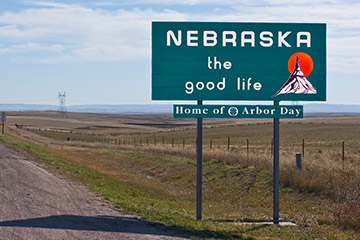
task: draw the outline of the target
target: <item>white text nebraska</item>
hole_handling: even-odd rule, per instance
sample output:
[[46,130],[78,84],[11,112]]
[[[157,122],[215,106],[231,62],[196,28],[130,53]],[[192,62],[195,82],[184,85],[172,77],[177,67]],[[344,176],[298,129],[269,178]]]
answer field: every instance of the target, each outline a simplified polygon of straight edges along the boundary
[[[254,31],[243,31],[239,33],[235,31],[223,31],[219,34],[215,31],[211,30],[200,32],[197,30],[188,30],[184,36],[187,40],[185,42],[187,46],[192,47],[196,47],[200,45],[207,47],[213,47],[219,44],[223,47],[229,46],[236,47],[238,46],[243,47],[248,46],[255,47],[257,40],[261,47],[272,47],[274,44],[274,33],[269,31],[261,31],[257,37]],[[300,47],[303,43],[307,47],[311,47],[311,33],[304,31],[293,33],[290,31],[283,32],[278,30],[277,35],[277,47],[291,47],[296,44],[296,47]],[[178,30],[177,34],[172,30],[167,30],[167,46],[175,45],[176,46],[180,46],[183,44],[182,37],[182,30]],[[285,39],[291,34],[296,34],[296,43],[290,43]],[[200,42],[199,40],[199,34],[203,34],[202,35],[203,42]]]

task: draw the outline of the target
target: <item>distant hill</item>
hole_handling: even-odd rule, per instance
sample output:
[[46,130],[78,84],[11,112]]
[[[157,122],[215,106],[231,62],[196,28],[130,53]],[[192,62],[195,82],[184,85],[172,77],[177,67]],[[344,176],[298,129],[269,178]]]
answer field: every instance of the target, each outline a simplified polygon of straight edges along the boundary
[[[129,114],[140,114],[163,113],[172,113],[172,105],[158,105],[154,104],[142,105],[108,105],[76,105],[66,106],[66,110],[70,112],[77,112],[100,113],[108,113]],[[26,104],[0,104],[0,111],[58,111],[58,106],[54,105],[48,105]]]
[[[130,105],[126,104],[122,105],[105,105],[99,105],[72,105],[66,107],[67,111],[72,112],[104,113],[131,114],[148,114],[165,113],[172,114],[172,105],[168,104],[158,104]],[[304,104],[304,110],[305,114],[360,114],[360,105],[327,104]],[[0,104],[0,111],[57,111],[59,106],[53,105],[24,104],[23,104]]]
[[130,114],[134,114],[149,113],[147,114],[156,113],[172,113],[172,105],[149,104],[147,105],[76,105],[67,107],[67,110],[71,112],[79,112],[102,113],[109,113]]
[[0,111],[57,111],[59,106],[51,105],[33,104],[0,104]]
[[360,114],[360,105],[355,105],[337,104],[305,104],[304,107],[304,112],[307,113],[347,113]]

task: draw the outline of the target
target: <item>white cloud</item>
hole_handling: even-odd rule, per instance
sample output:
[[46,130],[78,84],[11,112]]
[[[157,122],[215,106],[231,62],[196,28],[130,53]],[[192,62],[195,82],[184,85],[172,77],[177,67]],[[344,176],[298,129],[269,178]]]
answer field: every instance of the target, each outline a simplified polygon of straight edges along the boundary
[[[105,61],[149,59],[150,55],[150,25],[152,20],[214,21],[279,22],[323,22],[328,24],[328,39],[329,71],[342,71],[359,72],[358,63],[360,52],[358,45],[360,36],[360,3],[347,1],[333,0],[320,1],[308,0],[264,0],[260,1],[248,0],[239,2],[225,0],[221,1],[209,0],[177,0],[165,1],[161,0],[143,1],[123,1],[126,6],[136,6],[133,4],[166,4],[166,9],[156,10],[135,8],[130,10],[120,9],[112,11],[101,9],[99,4],[97,8],[86,7],[81,5],[42,1],[26,1],[31,5],[28,9],[16,12],[7,12],[0,14],[0,38],[4,41],[0,47],[0,54],[6,54],[15,59],[25,59],[25,55],[31,53],[26,59],[33,57],[37,60],[50,62],[78,60]],[[180,4],[193,6],[198,9],[194,13],[185,13],[174,10],[170,10],[173,4]],[[215,6],[211,11],[201,11],[201,6]],[[116,3],[107,0],[104,5],[109,6]],[[92,2],[94,6],[101,2]]]
[[[359,13],[360,7],[360,3],[351,3],[344,1],[333,0],[331,1],[287,0],[263,1],[266,5],[262,6],[257,5],[249,7],[237,6],[232,7],[238,11],[228,15],[221,15],[214,17],[220,21],[249,21],[262,22],[266,21],[271,22],[316,22],[327,23],[328,41],[328,70],[334,72],[360,72],[360,69],[358,68],[360,55],[360,47],[358,43],[360,42],[360,17]],[[211,17],[204,20],[211,20]],[[249,3],[255,1],[248,1]]]
[[328,40],[328,57],[329,67],[331,71],[338,72],[351,73],[360,72],[359,66],[360,60],[360,45],[355,43],[360,43],[360,36],[356,36],[354,37],[350,37],[332,38]]
[[23,2],[31,5],[47,7],[51,7],[66,8],[70,6],[71,6],[71,5],[63,3],[54,2],[46,1],[36,1],[26,0]]
[[233,5],[237,1],[231,0],[225,0],[221,1],[217,0],[164,0],[126,0],[122,1],[123,6],[124,5],[137,5],[142,4],[151,5],[156,4],[169,6],[172,5],[190,5],[188,6],[201,5],[203,4],[208,5],[225,5],[229,6]]
[[7,54],[16,53],[20,53],[29,52],[27,53],[34,52],[44,51],[57,52],[63,50],[64,48],[63,46],[58,44],[46,45],[43,44],[43,45],[36,43],[28,42],[28,43],[16,45],[12,45],[11,47],[0,48],[0,54],[6,53]]
[[[26,48],[20,48],[17,46],[25,46],[29,42],[41,44],[58,45],[63,46],[61,59],[64,59],[64,55],[68,55],[65,59],[73,59],[105,61],[136,59],[149,59],[150,49],[150,38],[151,20],[171,20],[182,19],[186,20],[189,16],[174,11],[166,10],[159,12],[155,12],[151,10],[146,10],[134,9],[130,11],[120,9],[116,11],[108,11],[97,9],[86,8],[78,5],[71,5],[43,2],[30,2],[45,8],[32,8],[18,12],[7,12],[0,15],[0,38],[3,39],[8,46],[0,51],[0,53],[7,53],[20,54],[22,49],[24,54],[29,52]],[[38,48],[38,52],[47,50]],[[51,59],[55,56],[49,56]]]

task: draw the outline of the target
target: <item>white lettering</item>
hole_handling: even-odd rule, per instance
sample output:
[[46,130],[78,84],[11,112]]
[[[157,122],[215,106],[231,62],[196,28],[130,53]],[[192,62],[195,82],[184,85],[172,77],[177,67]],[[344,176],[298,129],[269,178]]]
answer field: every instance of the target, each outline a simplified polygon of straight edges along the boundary
[[[198,43],[196,42],[191,42],[193,41],[197,41],[198,39],[198,35],[197,37],[198,31],[194,30],[195,31],[187,31],[187,46],[198,46]],[[192,36],[195,35],[197,36]]]
[[221,62],[216,59],[218,58],[214,57],[214,69],[218,69],[216,68],[221,69]]
[[252,90],[252,88],[257,91],[261,90],[262,86],[263,85],[259,82],[255,82],[253,85],[251,82],[252,78],[248,78],[248,79],[238,77],[237,80],[237,90],[242,91],[247,91]]
[[248,110],[247,107],[244,107],[243,111],[242,112],[243,115],[247,114],[248,116],[249,112]]
[[271,47],[273,45],[273,41],[272,36],[273,38],[273,33],[268,31],[264,31],[260,33],[260,37],[261,41],[260,40],[260,45],[264,47]]
[[[241,46],[244,47],[246,42],[251,44],[251,47],[255,47],[255,33],[252,31],[243,31],[241,34]],[[249,35],[250,37],[251,38],[246,38],[246,35]]]
[[167,46],[170,46],[170,36],[171,38],[175,44],[176,46],[180,46],[181,44],[181,30],[178,30],[178,35],[177,39],[173,31],[171,30],[170,29],[167,33]]
[[224,112],[225,106],[222,106],[220,109],[220,114],[223,114]]
[[[232,43],[232,46],[235,47],[236,47],[236,32],[234,31],[223,31],[223,37],[222,46],[225,47],[227,43]],[[232,36],[230,37],[232,38],[227,38],[228,35]]]
[[217,33],[214,31],[204,31],[203,36],[203,45],[206,46],[216,46],[217,44]]
[[205,86],[203,82],[199,82],[196,84],[196,88],[201,91],[202,90],[203,90]]
[[183,112],[183,107],[181,107],[177,106],[176,109],[176,114],[182,114]]
[[184,91],[188,94],[192,94],[194,89],[194,87],[193,83],[189,81],[190,82],[186,82],[185,85],[186,90]]
[[261,109],[258,107],[256,107],[256,114],[259,115],[263,112],[262,109]]
[[247,90],[250,90],[251,82],[251,78],[249,78],[247,84]]
[[285,39],[291,32],[292,31],[287,31],[284,35],[280,30],[278,33],[278,47],[282,47],[283,43],[286,47],[291,47],[291,46]]
[[256,84],[255,82],[253,86],[254,90],[256,90],[257,91],[261,89],[262,88],[262,84],[260,82],[256,82]]
[[226,61],[225,63],[224,61],[224,68],[226,69],[230,69],[232,67],[232,63],[230,61]]
[[[202,32],[203,36],[203,41],[199,43],[199,30],[187,30],[186,33],[186,45],[192,47],[196,47],[202,44],[203,46],[208,47],[213,47],[217,46],[219,42],[217,37],[221,34],[222,36],[222,47],[226,47],[228,46],[233,47],[237,46],[237,31],[223,31],[220,33],[212,30],[207,30]],[[249,43],[251,47],[255,47],[257,40],[261,47],[271,47],[275,44],[273,38],[275,33],[268,31],[264,31],[260,32],[259,37],[255,36],[255,32],[251,31],[242,31],[238,33],[241,37],[240,42],[240,47],[245,47]],[[168,30],[166,34],[166,45],[169,46],[175,45],[176,46],[182,46],[182,31],[178,29],[177,33],[172,30]],[[300,48],[302,44],[306,44],[306,47],[311,47],[311,33],[303,31],[304,32],[296,32],[296,44],[294,39],[292,39],[293,45]],[[293,32],[289,31],[283,32],[278,30],[278,47],[292,47],[292,44],[289,43],[286,38]]]
[[[311,36],[310,32],[298,32],[297,35],[297,48],[298,46],[299,48],[301,43],[305,43],[307,47],[311,47]],[[305,36],[305,38],[300,38],[303,36]]]
[[211,69],[213,68],[211,66],[212,62],[210,56],[208,58],[208,68]]
[[202,110],[201,112],[201,109],[197,108],[193,108],[195,109],[192,109],[192,114],[201,114]]
[[223,81],[218,83],[217,86],[218,89],[220,90],[224,90],[225,88],[225,77],[223,77]]
[[191,94],[194,92],[195,88],[200,91],[205,90],[205,88],[210,91],[214,90],[215,88],[215,87],[220,91],[224,90],[225,88],[225,78],[222,78],[224,79],[216,84],[213,82],[208,82],[205,84],[203,84],[205,83],[200,81],[195,84],[195,86],[193,82],[189,81],[185,83],[185,93],[187,94]]
[[215,84],[213,82],[209,82],[206,84],[206,88],[211,91],[212,90],[215,88]]
[[286,107],[282,107],[280,108],[281,112],[280,110],[281,115],[284,115],[288,113],[288,109]]
[[212,62],[210,55],[208,58],[208,68],[211,69],[222,69],[222,66],[226,69],[228,70],[229,69],[232,67],[232,63],[229,61],[225,61],[222,65],[221,61],[217,60],[217,56],[213,57],[213,61]]

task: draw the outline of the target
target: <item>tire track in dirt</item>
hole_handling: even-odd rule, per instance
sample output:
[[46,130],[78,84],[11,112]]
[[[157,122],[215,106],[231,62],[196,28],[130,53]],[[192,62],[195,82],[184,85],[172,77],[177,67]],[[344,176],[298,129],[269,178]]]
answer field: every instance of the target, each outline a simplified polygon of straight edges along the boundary
[[136,216],[122,213],[111,208],[110,204],[98,200],[95,195],[82,185],[62,179],[43,169],[27,159],[23,154],[0,145],[0,239],[22,239],[26,240],[51,239],[130,239],[136,239],[153,240],[157,239],[170,240],[188,239],[159,227],[151,226]]

